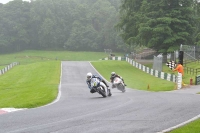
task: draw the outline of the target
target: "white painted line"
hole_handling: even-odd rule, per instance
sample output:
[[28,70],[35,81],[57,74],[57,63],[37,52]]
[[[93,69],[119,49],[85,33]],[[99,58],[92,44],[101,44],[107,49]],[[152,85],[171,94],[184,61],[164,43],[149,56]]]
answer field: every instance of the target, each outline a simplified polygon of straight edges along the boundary
[[195,118],[189,119],[189,120],[177,125],[164,130],[160,132],[156,132],[159,133],[166,133],[180,127],[185,125],[191,122],[200,118],[200,114],[194,117]]
[[108,81],[97,71],[91,63],[92,62],[89,62],[91,66],[95,69],[99,76],[100,76],[109,83],[112,83]]
[[0,109],[6,112],[12,112],[22,110],[24,110],[24,108],[2,108]]
[[0,108],[0,115],[3,114],[13,112],[23,110],[27,108]]

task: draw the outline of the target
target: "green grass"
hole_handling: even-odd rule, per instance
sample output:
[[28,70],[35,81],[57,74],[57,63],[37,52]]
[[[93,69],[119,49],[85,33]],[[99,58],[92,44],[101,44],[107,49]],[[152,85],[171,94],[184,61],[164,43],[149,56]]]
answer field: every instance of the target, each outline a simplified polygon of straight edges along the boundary
[[[55,60],[66,61],[64,60],[73,61],[95,61],[103,58],[108,57],[108,54],[103,52],[81,52],[63,51],[24,51],[22,52],[17,53],[2,55],[0,55],[0,65],[3,64],[9,64],[13,62],[19,62],[22,64],[26,64],[36,62],[42,62],[50,60]],[[123,56],[123,54],[121,53],[113,53],[116,55]]]
[[[114,71],[120,75],[121,76],[122,76],[128,86],[128,87],[137,89],[141,90],[158,91],[169,91],[174,89],[175,87],[175,83],[152,76],[146,73],[139,69],[134,67],[127,62],[125,61],[100,61],[96,62],[91,62],[94,67],[100,72],[103,77],[104,77],[109,81],[110,74],[113,70]],[[149,90],[148,88],[149,85]]]
[[7,66],[4,65],[0,66],[0,70],[4,69],[4,68]]
[[[98,60],[108,56],[108,54],[101,52],[82,52],[60,51],[25,51],[17,53],[2,55],[0,55],[0,64],[9,64],[13,62],[20,62],[20,65],[16,66],[9,71],[4,74],[0,76],[0,107],[32,108],[44,105],[52,101],[56,98],[58,88],[60,72],[60,60],[64,60],[87,61],[94,61],[96,62],[91,62],[101,74],[108,80],[112,71],[114,71],[121,75],[124,79],[128,87],[141,90],[156,91],[169,91],[175,89],[175,83],[157,78],[146,73],[134,67],[125,61],[96,61]],[[168,67],[164,65],[163,70],[168,73],[174,73]],[[121,53],[114,53],[119,56],[124,54]],[[145,66],[147,66],[151,68],[151,64]],[[48,93],[45,92],[48,91]]]
[[185,126],[178,128],[168,133],[199,133],[200,131],[200,119],[197,120],[185,125]]
[[41,106],[51,102],[55,99],[58,93],[58,84],[60,80],[60,61],[51,61],[47,62],[38,62],[26,65],[22,65],[16,66],[11,70],[0,76],[0,108],[10,107],[21,108],[29,108]]
[[[0,55],[0,64],[3,64],[1,67],[2,69],[6,66],[4,64],[8,64],[15,62],[20,62],[20,65],[16,66],[4,74],[0,76],[0,108],[12,107],[19,108],[31,108],[41,106],[51,102],[57,97],[60,74],[60,68],[61,60],[87,61],[94,60],[98,60],[108,56],[108,54],[101,52],[82,52],[60,51],[22,51],[24,52],[2,55]],[[114,53],[117,55],[123,55],[118,53]]]

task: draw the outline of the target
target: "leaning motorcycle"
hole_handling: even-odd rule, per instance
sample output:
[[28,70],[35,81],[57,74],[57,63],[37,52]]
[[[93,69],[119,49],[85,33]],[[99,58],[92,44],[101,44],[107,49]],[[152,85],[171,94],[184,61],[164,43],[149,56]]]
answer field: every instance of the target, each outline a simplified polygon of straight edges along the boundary
[[117,77],[115,77],[113,81],[113,88],[116,88],[121,91],[123,92],[127,91],[125,89],[125,86],[121,78]]
[[108,92],[107,88],[103,82],[102,82],[97,78],[92,78],[90,84],[91,82],[91,88],[95,90],[97,92],[104,97],[107,97],[108,93]]

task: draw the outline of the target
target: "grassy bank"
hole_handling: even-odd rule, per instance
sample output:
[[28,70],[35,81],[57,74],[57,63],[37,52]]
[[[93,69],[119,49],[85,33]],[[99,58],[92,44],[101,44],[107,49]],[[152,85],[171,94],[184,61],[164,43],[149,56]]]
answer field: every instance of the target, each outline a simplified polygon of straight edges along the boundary
[[57,97],[58,91],[58,84],[60,80],[60,61],[50,61],[48,62],[39,62],[26,65],[22,65],[16,66],[9,71],[5,74],[0,76],[0,108],[10,107],[21,108],[29,108],[41,106],[51,102]]
[[[108,54],[101,52],[82,52],[60,51],[22,51],[24,52],[2,55],[0,55],[0,64],[9,64],[13,62],[20,62],[20,65],[16,66],[4,74],[0,76],[0,108],[12,107],[17,108],[31,108],[41,106],[51,102],[56,99],[58,91],[58,87],[60,79],[60,68],[61,60],[88,61],[94,60],[98,60],[108,56]],[[120,55],[120,53],[115,53],[116,55]],[[0,67],[3,69],[5,66]]]
[[103,77],[105,77],[109,82],[110,73],[113,71],[117,73],[123,77],[128,87],[137,89],[141,90],[158,91],[169,91],[174,89],[175,87],[175,83],[165,80],[160,79],[150,75],[137,68],[134,67],[127,62],[125,61],[100,61],[96,62],[91,62],[94,67],[100,72]]
[[[81,52],[59,51],[26,51],[18,53],[4,55],[0,55],[0,64],[9,64],[12,62],[20,62],[20,65],[16,66],[9,71],[5,74],[0,76],[0,107],[22,107],[27,108],[40,106],[48,103],[52,101],[56,98],[59,81],[60,71],[60,60],[90,61],[94,61],[92,63],[101,74],[109,81],[110,73],[114,71],[122,76],[129,88],[151,91],[169,91],[175,89],[175,83],[157,78],[146,73],[134,67],[125,61],[100,61],[98,60],[108,56],[108,54],[101,52]],[[164,67],[165,72],[174,73],[170,69],[165,66]],[[120,55],[120,53],[115,53],[115,55]],[[48,93],[44,92],[48,90]]]
[[170,132],[168,133],[199,133],[200,131],[200,119],[197,120],[185,125],[186,126],[181,127]]
[[[108,57],[108,54],[103,52],[81,52],[63,51],[24,51],[22,52],[10,54],[0,55],[0,65],[3,64],[9,64],[13,62],[20,62],[20,64],[27,64],[37,62],[42,62],[51,60],[68,61],[95,61],[103,58]],[[117,55],[121,55],[123,54],[117,53],[114,54]]]

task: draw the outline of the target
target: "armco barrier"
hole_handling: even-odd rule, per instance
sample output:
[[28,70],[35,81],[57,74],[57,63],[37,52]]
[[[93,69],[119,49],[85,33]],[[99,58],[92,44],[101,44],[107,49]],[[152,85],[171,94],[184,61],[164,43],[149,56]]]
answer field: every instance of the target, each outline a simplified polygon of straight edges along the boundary
[[198,85],[200,85],[200,75],[197,75],[196,78],[195,84]]
[[13,67],[20,64],[18,63],[20,62],[14,62],[4,68],[0,70],[0,75],[2,75]]

